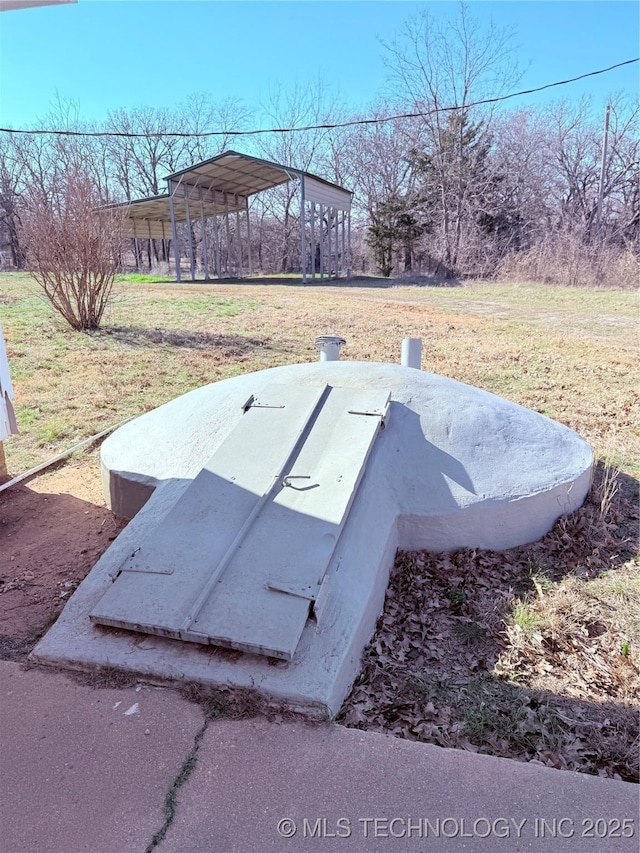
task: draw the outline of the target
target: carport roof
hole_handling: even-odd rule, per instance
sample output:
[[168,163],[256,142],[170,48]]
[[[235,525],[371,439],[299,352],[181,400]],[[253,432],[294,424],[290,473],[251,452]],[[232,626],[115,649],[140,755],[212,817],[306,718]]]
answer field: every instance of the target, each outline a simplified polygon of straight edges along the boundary
[[[351,192],[318,176],[293,168],[233,151],[227,151],[219,155],[167,176],[173,199],[175,222],[184,222],[188,220],[186,199],[188,198],[191,219],[198,219],[201,213],[204,218],[245,210],[247,197],[303,176],[334,191],[351,196]],[[126,208],[127,236],[158,239],[171,237],[171,218],[169,193],[107,206],[107,208]]]
[[305,176],[333,188],[348,192],[341,187],[307,172],[230,150],[214,157],[168,176],[169,181],[189,184],[193,186],[212,187],[217,191],[246,197],[287,182],[295,177]]
[[[125,236],[132,237],[160,239],[171,239],[171,217],[168,193],[142,199],[105,206],[103,209],[124,209],[126,221]],[[190,194],[190,218],[194,220],[200,217],[200,203],[202,203],[202,216],[207,218],[226,213],[231,213],[245,209],[244,197],[237,200],[228,196],[228,208],[218,194],[208,200],[199,200],[197,195]],[[188,221],[185,196],[174,196],[174,214],[176,222],[183,223]]]

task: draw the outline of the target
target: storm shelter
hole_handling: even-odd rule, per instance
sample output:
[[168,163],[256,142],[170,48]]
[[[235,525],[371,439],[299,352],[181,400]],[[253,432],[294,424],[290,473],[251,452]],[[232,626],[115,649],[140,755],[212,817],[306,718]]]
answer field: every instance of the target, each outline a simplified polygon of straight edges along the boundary
[[70,598],[61,616],[31,654],[36,661],[79,669],[109,666],[152,679],[251,689],[267,699],[323,718],[336,715],[358,672],[362,653],[376,627],[397,549],[443,551],[463,547],[503,549],[540,539],[559,517],[581,506],[590,484],[593,455],[587,443],[569,428],[488,392],[408,366],[332,360],[279,367],[227,379],[192,391],[122,426],[101,445],[101,463],[106,501],[116,514],[132,519]]

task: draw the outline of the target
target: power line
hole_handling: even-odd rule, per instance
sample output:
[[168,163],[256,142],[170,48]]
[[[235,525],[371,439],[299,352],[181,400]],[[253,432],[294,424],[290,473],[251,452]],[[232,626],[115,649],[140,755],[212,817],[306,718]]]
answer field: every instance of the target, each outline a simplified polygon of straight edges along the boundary
[[606,73],[615,69],[640,61],[640,57],[615,64],[609,67],[590,72],[565,80],[558,81],[534,88],[520,91],[497,97],[480,100],[462,105],[439,107],[426,111],[400,114],[378,118],[358,119],[342,122],[283,128],[273,128],[253,130],[235,130],[192,132],[174,132],[170,131],[154,133],[103,131],[50,130],[40,129],[35,130],[0,128],[0,132],[33,135],[50,135],[76,137],[159,138],[175,137],[182,138],[199,138],[219,136],[235,137],[277,133],[292,133],[304,131],[337,129],[361,125],[370,125],[405,119],[426,117],[437,113],[448,112],[501,102],[512,98],[539,92],[555,87],[566,85],[590,77]]

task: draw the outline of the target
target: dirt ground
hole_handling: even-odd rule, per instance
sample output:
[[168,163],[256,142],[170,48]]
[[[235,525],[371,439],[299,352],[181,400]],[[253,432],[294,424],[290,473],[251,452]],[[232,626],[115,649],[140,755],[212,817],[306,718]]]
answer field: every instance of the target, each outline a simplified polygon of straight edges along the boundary
[[95,450],[80,459],[68,462],[0,492],[0,540],[3,544],[0,553],[0,659],[24,660],[36,641],[57,618],[69,597],[103,552],[123,528],[125,522],[116,518],[105,506],[100,481],[98,452]]

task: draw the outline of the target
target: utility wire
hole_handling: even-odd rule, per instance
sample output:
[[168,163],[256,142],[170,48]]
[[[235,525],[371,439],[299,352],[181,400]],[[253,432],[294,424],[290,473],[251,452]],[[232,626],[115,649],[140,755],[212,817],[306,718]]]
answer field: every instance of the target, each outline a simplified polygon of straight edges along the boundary
[[493,98],[484,99],[462,105],[439,107],[426,111],[407,113],[377,118],[351,120],[345,122],[311,125],[295,127],[251,130],[236,130],[193,132],[166,132],[150,133],[102,131],[49,130],[41,129],[33,130],[4,128],[0,127],[0,132],[33,135],[51,135],[75,137],[161,138],[171,137],[188,138],[198,138],[218,136],[235,137],[279,133],[291,133],[314,130],[328,130],[363,125],[381,124],[387,122],[405,119],[425,117],[443,112],[450,112],[482,105],[492,104],[516,97],[535,93],[551,88],[561,86],[604,73],[640,61],[640,57],[615,64],[607,68],[586,73],[570,79],[559,81]]

